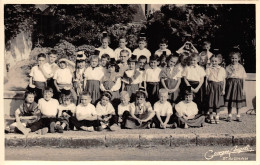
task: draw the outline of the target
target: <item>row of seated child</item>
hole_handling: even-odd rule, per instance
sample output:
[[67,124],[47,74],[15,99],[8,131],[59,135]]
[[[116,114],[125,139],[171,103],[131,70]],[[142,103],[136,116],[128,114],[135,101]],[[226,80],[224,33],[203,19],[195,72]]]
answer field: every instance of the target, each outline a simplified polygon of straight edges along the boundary
[[[39,100],[38,104],[34,102],[34,98],[35,94],[29,91],[25,93],[25,102],[15,111],[16,122],[10,125],[6,131],[10,132],[14,132],[15,128],[22,132],[23,134],[27,135],[31,132],[35,132],[39,134],[44,134],[48,132],[52,133],[57,132],[62,133],[64,129],[67,130],[72,130],[101,131],[104,129],[111,130],[117,130],[121,128],[136,129],[155,127],[164,129],[168,127],[173,128],[182,127],[180,128],[197,127],[202,127],[206,116],[198,115],[198,109],[196,103],[193,102],[193,92],[189,89],[185,90],[185,100],[181,101],[173,107],[167,100],[168,98],[168,91],[164,89],[160,89],[159,96],[159,101],[156,102],[153,108],[150,102],[146,101],[147,95],[146,91],[142,88],[137,91],[135,101],[131,104],[129,94],[125,91],[121,91],[120,96],[121,102],[118,106],[118,111],[116,111],[110,101],[112,94],[108,92],[103,93],[101,99],[95,107],[91,102],[91,97],[89,93],[83,93],[81,97],[81,103],[77,106],[71,102],[72,98],[70,93],[63,94],[62,99],[62,104],[59,104],[57,100],[52,98],[53,94],[53,90],[47,86],[44,91],[44,97]],[[28,115],[33,118],[28,119]]]

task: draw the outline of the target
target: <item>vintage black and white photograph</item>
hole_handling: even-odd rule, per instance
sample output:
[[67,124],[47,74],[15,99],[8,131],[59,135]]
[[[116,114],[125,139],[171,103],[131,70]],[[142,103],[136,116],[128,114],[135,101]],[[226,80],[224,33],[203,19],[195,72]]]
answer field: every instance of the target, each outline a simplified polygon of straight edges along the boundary
[[221,4],[217,3],[201,4],[23,4],[3,4],[4,32],[4,65],[3,76],[4,82],[3,100],[5,161],[12,161],[206,161],[256,161],[256,10],[256,3],[246,3]]

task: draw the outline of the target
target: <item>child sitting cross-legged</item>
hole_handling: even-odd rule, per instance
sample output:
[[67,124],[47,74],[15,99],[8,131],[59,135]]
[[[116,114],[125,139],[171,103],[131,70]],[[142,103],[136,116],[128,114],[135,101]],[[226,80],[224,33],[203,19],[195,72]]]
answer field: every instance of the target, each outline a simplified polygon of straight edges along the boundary
[[131,103],[134,104],[135,108],[133,110],[132,108],[130,112],[125,111],[127,112],[124,115],[125,118],[126,116],[126,120],[125,127],[128,128],[133,129],[137,129],[150,128],[151,121],[155,114],[150,103],[151,102],[146,102],[147,94],[144,88],[140,88],[136,93],[136,96],[135,103]]
[[73,99],[71,94],[69,90],[68,92],[61,95],[62,104],[58,106],[58,121],[56,123],[56,128],[60,128],[58,130],[59,133],[62,133],[64,129],[69,130],[69,118],[73,116],[74,116],[76,107],[74,103],[71,102],[72,98]]
[[192,101],[193,99],[193,93],[191,89],[191,87],[187,87],[187,88],[185,91],[185,100],[182,101],[175,105],[176,114],[177,118],[177,123],[178,127],[185,128],[185,129],[191,127],[202,127],[205,120],[205,116],[198,114],[198,109],[197,104]]
[[81,103],[76,107],[75,116],[69,118],[69,122],[71,125],[71,127],[76,127],[76,129],[81,130],[89,131],[90,132],[94,131],[94,128],[97,129],[99,125],[98,123],[96,110],[94,105],[90,103],[92,99],[90,93],[86,93],[84,92],[81,97]]
[[27,135],[31,130],[27,127],[30,127],[30,123],[31,124],[38,120],[37,116],[41,115],[38,112],[38,107],[37,103],[34,102],[35,97],[35,93],[31,91],[27,91],[26,93],[25,91],[25,98],[24,102],[20,106],[15,112],[15,116],[16,122],[13,123],[9,126],[5,128],[5,131],[8,132],[15,132],[16,128],[20,131],[25,135]]
[[112,94],[111,93],[107,91],[108,92],[104,92],[101,97],[101,101],[98,102],[96,106],[97,117],[99,124],[98,130],[101,131],[102,129],[106,129],[111,130],[111,131],[120,129],[121,128],[117,125],[118,121],[118,117],[115,114],[115,110],[113,106],[110,102],[111,98],[112,98]]
[[168,97],[168,91],[165,89],[160,89],[159,92],[159,101],[157,101],[154,105],[155,116],[153,119],[154,124],[155,122],[155,127],[165,129],[166,127],[170,127],[175,128],[177,127],[177,125],[174,121],[173,110],[171,105],[170,102],[167,101]]

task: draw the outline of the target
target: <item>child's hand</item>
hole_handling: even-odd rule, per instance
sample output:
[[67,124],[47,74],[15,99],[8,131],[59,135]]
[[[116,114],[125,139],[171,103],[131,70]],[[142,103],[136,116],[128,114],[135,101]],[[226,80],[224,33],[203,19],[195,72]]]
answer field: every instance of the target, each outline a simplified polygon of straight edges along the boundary
[[225,95],[225,91],[223,90],[221,94],[221,95]]

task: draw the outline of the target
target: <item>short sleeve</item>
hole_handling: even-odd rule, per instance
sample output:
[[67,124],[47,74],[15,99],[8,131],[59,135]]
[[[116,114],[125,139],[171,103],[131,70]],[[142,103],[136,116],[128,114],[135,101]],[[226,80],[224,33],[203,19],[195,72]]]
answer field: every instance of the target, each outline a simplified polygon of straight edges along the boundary
[[157,101],[154,105],[154,111],[158,113],[160,113],[159,103],[158,105]]
[[166,113],[172,115],[173,113],[172,106],[169,102],[167,105],[167,109]]
[[57,71],[54,73],[53,79],[57,80],[58,74],[59,74],[59,70],[55,70]]
[[75,104],[71,104],[71,112],[74,114],[76,111],[76,105]]
[[184,69],[182,75],[183,77],[187,77],[188,71],[188,67],[184,67],[186,68]]
[[110,102],[108,106],[109,106],[109,114],[114,115],[115,115],[115,110],[112,104]]
[[206,72],[205,72],[204,68],[200,67],[200,78],[202,78],[206,76]]
[[94,105],[91,104],[90,109],[92,115],[97,115],[96,109]]
[[37,66],[34,66],[31,70],[29,76],[34,77],[35,67]]
[[146,110],[149,111],[153,111],[153,109],[150,102],[146,102]]
[[179,116],[183,116],[182,112],[181,108],[182,110],[182,102],[179,102],[179,103],[175,105],[175,109],[177,113]]
[[223,80],[227,77],[226,72],[226,71],[222,66],[221,68],[221,75],[223,79]]
[[243,74],[242,78],[245,79],[247,78],[247,75],[245,70],[243,66],[241,64],[241,66],[242,76]]

